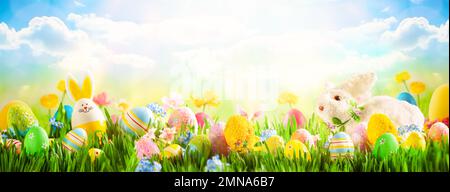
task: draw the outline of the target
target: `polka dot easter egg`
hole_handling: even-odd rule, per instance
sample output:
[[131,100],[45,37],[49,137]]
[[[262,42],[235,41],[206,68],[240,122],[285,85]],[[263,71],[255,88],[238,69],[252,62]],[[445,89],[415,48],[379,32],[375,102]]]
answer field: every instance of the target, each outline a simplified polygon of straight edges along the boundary
[[91,160],[91,162],[93,162],[97,159],[103,154],[103,150],[96,148],[91,148],[88,152],[89,156]]
[[284,150],[284,146],[285,144],[283,138],[277,135],[273,135],[265,141],[266,148],[265,146],[264,150],[265,148],[270,154],[275,155],[280,151],[282,151]]
[[29,106],[25,103],[21,101],[15,100],[5,105],[0,114],[0,131],[7,130],[18,131],[18,135],[25,136],[27,132],[30,128],[39,124],[37,119]]
[[136,136],[143,136],[148,130],[151,126],[150,126],[154,119],[153,113],[147,108],[145,107],[136,107],[123,114],[119,121],[119,123],[120,127],[128,133],[132,134]]
[[290,159],[297,158],[306,158],[307,160],[311,160],[311,156],[308,149],[305,144],[297,140],[290,140],[286,145],[284,151],[285,156]]
[[33,126],[35,127],[31,127],[25,137],[24,142],[24,147],[26,154],[29,155],[41,154],[48,149],[49,145],[49,141],[47,133],[44,129],[38,126]]
[[408,134],[405,141],[402,142],[401,146],[406,149],[413,148],[425,150],[426,146],[426,142],[425,138],[423,134],[418,132],[412,132]]
[[87,133],[84,129],[78,128],[76,128],[66,134],[67,135],[63,138],[62,143],[63,148],[71,152],[75,152],[78,151],[83,148],[82,147],[86,146],[88,141],[88,137]]
[[296,127],[297,129],[302,128],[303,128],[305,123],[306,123],[306,119],[302,112],[297,109],[293,109],[289,110],[284,119],[283,123],[285,127]]
[[190,128],[194,128],[194,133],[197,133],[198,125],[196,117],[192,110],[186,107],[181,107],[183,108],[176,109],[169,117],[168,123],[170,127],[175,127],[179,133],[181,129],[182,129],[186,130]]
[[400,93],[397,97],[398,100],[404,101],[409,103],[409,104],[417,106],[416,100],[414,98],[410,93],[406,92],[404,92]]
[[375,146],[372,152],[375,157],[382,159],[389,157],[390,154],[396,153],[399,147],[399,145],[396,136],[391,133],[384,133],[384,134],[380,136],[377,140],[375,144]]
[[433,92],[430,102],[429,107],[429,112],[428,114],[431,121],[437,120],[439,121],[445,118],[449,118],[449,84],[445,84],[440,86]]
[[190,141],[188,145],[188,151],[191,152],[195,152],[200,154],[205,157],[209,157],[211,150],[211,143],[207,136],[205,135],[196,135],[198,136],[194,136]]
[[432,125],[428,132],[428,137],[434,141],[441,141],[447,139],[448,141],[449,133],[449,128],[445,124],[441,122],[437,122]]
[[179,157],[182,153],[182,147],[180,145],[176,144],[172,144],[170,145],[165,148],[164,147],[163,153],[164,151],[164,156],[167,158],[172,158]]
[[331,159],[346,158],[353,158],[354,154],[354,144],[349,135],[343,132],[339,132],[333,136],[329,145],[329,150]]
[[391,133],[395,135],[397,135],[397,130],[391,121],[386,115],[382,114],[373,114],[369,119],[367,131],[369,143],[373,145],[382,134],[387,133]]
[[242,152],[247,152],[253,149],[254,146],[259,139],[259,138],[254,135],[254,129],[250,122],[244,117],[240,115],[234,115],[229,118],[226,124],[225,130],[224,131],[224,135],[227,143],[233,151]]

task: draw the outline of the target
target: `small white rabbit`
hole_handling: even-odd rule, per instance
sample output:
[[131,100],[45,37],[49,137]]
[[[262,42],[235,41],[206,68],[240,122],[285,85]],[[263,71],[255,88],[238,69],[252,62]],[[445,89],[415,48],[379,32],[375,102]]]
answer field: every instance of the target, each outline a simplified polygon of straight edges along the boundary
[[74,110],[72,116],[72,129],[79,128],[84,128],[89,135],[93,135],[94,133],[99,131],[103,133],[106,131],[106,121],[104,116],[102,112],[92,99],[94,91],[94,86],[93,79],[92,75],[87,71],[83,79],[82,84],[79,84],[73,76],[70,73],[66,81],[66,89],[68,94],[72,100],[76,102],[74,106]]
[[[333,118],[337,118],[343,122],[348,121],[345,125],[346,132],[351,135],[353,133],[353,129],[359,124],[368,122],[372,114],[379,113],[384,114],[390,118],[390,119],[397,128],[403,125],[409,125],[414,124],[420,127],[423,127],[424,117],[419,108],[404,101],[401,101],[389,96],[377,96],[371,97],[371,90],[377,78],[374,73],[358,74],[354,76],[340,86],[338,87],[327,86],[327,87],[324,93],[318,97],[318,101],[316,111],[320,118],[327,123],[333,123]],[[351,114],[350,109],[354,108],[354,104],[363,108],[362,110],[357,110],[356,114],[360,117],[360,121],[358,122],[353,119]]]

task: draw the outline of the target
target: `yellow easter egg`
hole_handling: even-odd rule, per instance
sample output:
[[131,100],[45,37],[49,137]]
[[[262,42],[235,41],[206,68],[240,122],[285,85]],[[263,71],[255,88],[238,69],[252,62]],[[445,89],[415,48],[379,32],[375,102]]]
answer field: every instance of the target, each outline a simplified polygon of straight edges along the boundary
[[426,147],[426,142],[425,138],[421,133],[415,132],[411,132],[406,139],[401,145],[402,147],[406,148],[410,148],[410,147],[418,149],[420,149],[424,150]]
[[277,135],[273,135],[265,141],[266,147],[264,149],[273,155],[278,154],[276,153],[280,150],[283,150],[284,145],[284,141],[283,138]]
[[305,158],[305,156],[307,160],[311,160],[311,157],[308,149],[305,144],[297,140],[290,140],[286,145],[284,151],[285,156],[289,158],[289,159],[296,158],[300,158],[298,157]]
[[164,154],[166,158],[170,158],[179,156],[180,154],[181,156],[182,150],[182,149],[180,145],[176,144],[172,144],[170,145],[165,148],[164,149]]
[[449,117],[449,84],[445,84],[440,86],[433,92],[430,102],[429,107],[429,119],[432,121],[437,120],[441,120],[444,118]]
[[231,117],[230,117],[226,124],[224,131],[225,140],[230,147],[230,149],[239,152],[245,152],[253,148],[254,145],[258,140],[254,134],[254,130],[253,127],[249,121],[244,117],[240,115],[235,115]]
[[98,158],[103,154],[103,151],[101,149],[95,148],[91,148],[88,152],[89,156],[91,160],[91,162],[95,161]]
[[391,121],[386,115],[382,114],[373,114],[370,118],[368,124],[367,132],[368,136],[368,141],[369,139],[370,144],[374,145],[379,137],[385,133],[391,133],[397,136],[397,130]]

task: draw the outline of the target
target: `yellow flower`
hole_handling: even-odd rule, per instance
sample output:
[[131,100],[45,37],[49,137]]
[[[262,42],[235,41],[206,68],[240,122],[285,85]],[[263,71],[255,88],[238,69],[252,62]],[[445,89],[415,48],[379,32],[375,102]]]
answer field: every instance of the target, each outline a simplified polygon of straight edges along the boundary
[[422,82],[414,81],[416,82],[412,82],[410,85],[411,89],[411,93],[414,94],[420,94],[424,92],[426,87],[426,85]]
[[199,108],[203,107],[205,104],[205,100],[201,98],[197,98],[191,97],[192,100],[195,106]]
[[50,95],[45,95],[41,97],[40,102],[42,106],[48,109],[52,109],[57,107],[58,105],[58,96],[55,94],[48,94]]
[[65,80],[60,80],[57,85],[57,89],[62,92],[65,92],[66,91],[65,84]]
[[118,104],[118,107],[121,112],[127,112],[130,106],[128,102],[124,100],[120,100]]
[[281,93],[278,99],[278,103],[280,104],[284,104],[295,105],[298,101],[298,97],[294,94],[290,92],[284,92],[282,93]]
[[395,78],[398,83],[403,83],[405,81],[409,80],[411,78],[411,74],[410,76],[409,72],[405,71],[398,73]]
[[215,92],[211,91],[207,91],[209,92],[206,92],[204,97],[205,105],[209,105],[215,107],[219,105],[219,102],[218,97]]

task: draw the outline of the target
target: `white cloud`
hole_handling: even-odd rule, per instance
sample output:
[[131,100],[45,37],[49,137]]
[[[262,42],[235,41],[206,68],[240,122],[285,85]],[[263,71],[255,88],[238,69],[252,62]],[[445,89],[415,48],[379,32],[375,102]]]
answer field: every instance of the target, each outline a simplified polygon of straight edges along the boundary
[[79,0],[75,0],[72,2],[76,5],[74,6],[81,7],[86,7],[86,5]]
[[425,0],[410,0],[411,3],[416,4],[420,4]]
[[10,29],[4,22],[0,23],[0,50],[3,49],[7,50],[8,49],[16,49],[18,46],[17,38],[16,37],[16,33],[14,29]]

